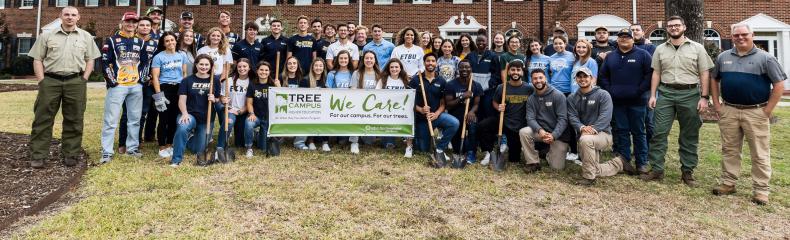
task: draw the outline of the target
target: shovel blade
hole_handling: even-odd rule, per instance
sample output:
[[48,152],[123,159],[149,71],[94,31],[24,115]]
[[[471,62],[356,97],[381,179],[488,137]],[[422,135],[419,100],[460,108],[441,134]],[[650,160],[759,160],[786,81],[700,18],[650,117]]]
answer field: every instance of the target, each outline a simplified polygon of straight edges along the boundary
[[216,149],[216,153],[215,156],[217,161],[224,164],[225,163],[227,163],[226,152],[223,147],[219,147]]
[[235,161],[236,160],[236,156],[235,152],[232,148],[230,149],[225,150],[225,156],[226,154],[225,160],[226,158],[227,163],[231,163]]
[[462,154],[461,156],[457,157],[454,158],[452,164],[452,168],[459,169],[463,169],[466,165],[466,161],[463,156]]
[[268,144],[268,148],[267,152],[268,152],[270,156],[279,156],[280,154],[280,141],[277,139],[272,139]]

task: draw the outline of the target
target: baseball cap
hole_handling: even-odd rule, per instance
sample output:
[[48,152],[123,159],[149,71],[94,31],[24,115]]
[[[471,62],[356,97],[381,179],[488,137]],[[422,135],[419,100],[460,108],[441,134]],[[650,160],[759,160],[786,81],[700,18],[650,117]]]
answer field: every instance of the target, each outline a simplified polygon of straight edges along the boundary
[[566,33],[565,29],[563,27],[557,26],[553,29],[553,32],[555,32],[559,31],[565,33]]
[[188,11],[184,11],[183,13],[182,11],[180,18],[185,18],[194,19],[193,14],[192,12]]
[[134,12],[127,12],[125,13],[124,13],[121,20],[124,21],[132,20],[137,21],[139,21],[139,16]]
[[578,77],[580,73],[583,73],[587,75],[588,76],[592,76],[592,72],[589,68],[585,67],[580,67],[582,68],[579,68],[574,76]]
[[604,26],[599,26],[595,28],[594,31],[596,31],[596,32],[601,29],[602,29],[608,32],[608,29]]
[[628,35],[626,36],[633,38],[633,36],[632,31],[628,28],[622,28],[617,34],[618,37],[620,37],[624,35]]
[[145,14],[147,16],[151,14],[153,12],[157,12],[157,11],[161,13],[159,14],[163,13],[163,10],[160,8],[156,6],[153,6],[148,8]]

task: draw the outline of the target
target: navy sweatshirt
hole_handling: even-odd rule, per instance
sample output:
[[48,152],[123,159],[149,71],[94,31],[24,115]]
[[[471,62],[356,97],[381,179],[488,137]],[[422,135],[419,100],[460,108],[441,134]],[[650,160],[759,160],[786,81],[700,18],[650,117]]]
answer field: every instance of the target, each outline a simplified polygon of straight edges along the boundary
[[627,53],[623,53],[620,49],[610,52],[604,61],[598,75],[598,82],[599,86],[609,92],[612,96],[614,104],[623,105],[645,105],[648,101],[646,92],[649,91],[652,74],[651,62],[653,57],[648,52],[639,48],[635,47]]
[[477,81],[479,79],[474,79],[479,83],[480,83],[484,90],[492,89],[501,84],[501,76],[499,58],[495,53],[489,50],[485,50],[481,57],[477,52],[472,52],[466,55],[466,57],[469,61],[472,67],[472,73],[474,74],[474,78],[482,77],[488,75],[488,82],[483,82]]

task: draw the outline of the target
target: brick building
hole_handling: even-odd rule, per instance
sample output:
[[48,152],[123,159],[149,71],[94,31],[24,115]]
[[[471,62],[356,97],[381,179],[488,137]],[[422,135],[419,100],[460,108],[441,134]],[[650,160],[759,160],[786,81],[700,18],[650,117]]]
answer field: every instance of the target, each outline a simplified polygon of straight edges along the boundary
[[[59,27],[58,15],[63,6],[73,5],[79,7],[81,16],[80,25],[95,23],[97,36],[107,36],[115,29],[123,12],[130,11],[144,12],[147,7],[154,5],[161,6],[167,1],[167,19],[175,23],[180,12],[188,9],[195,13],[197,30],[206,29],[216,25],[219,9],[232,11],[232,28],[239,33],[245,21],[258,21],[262,26],[266,24],[267,19],[278,18],[293,27],[297,16],[302,15],[321,18],[324,22],[335,23],[353,21],[364,25],[381,24],[389,34],[407,26],[453,38],[462,32],[476,32],[478,28],[485,27],[492,32],[519,33],[526,37],[537,37],[539,25],[539,1],[535,0],[202,0],[0,0],[0,11],[6,14],[11,37],[3,46],[4,60],[26,54],[37,35],[37,28],[45,30]],[[544,7],[546,32],[556,24],[563,26],[568,32],[571,39],[582,37],[592,38],[594,28],[601,25],[606,26],[613,32],[634,22],[641,23],[653,42],[661,42],[667,37],[662,22],[664,17],[663,0],[547,0]],[[705,0],[705,33],[707,41],[724,49],[731,48],[728,25],[740,22],[746,22],[752,25],[756,33],[756,43],[779,58],[780,63],[790,72],[790,15],[790,0]]]

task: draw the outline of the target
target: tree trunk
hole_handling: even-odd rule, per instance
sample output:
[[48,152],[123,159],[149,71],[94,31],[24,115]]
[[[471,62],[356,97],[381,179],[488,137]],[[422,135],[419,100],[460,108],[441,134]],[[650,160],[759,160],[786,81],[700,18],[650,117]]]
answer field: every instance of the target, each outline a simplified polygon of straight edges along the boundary
[[685,36],[694,41],[701,43],[703,42],[704,22],[704,5],[703,0],[665,0],[665,16],[668,17],[676,15],[682,17],[685,21],[687,29],[685,33]]

